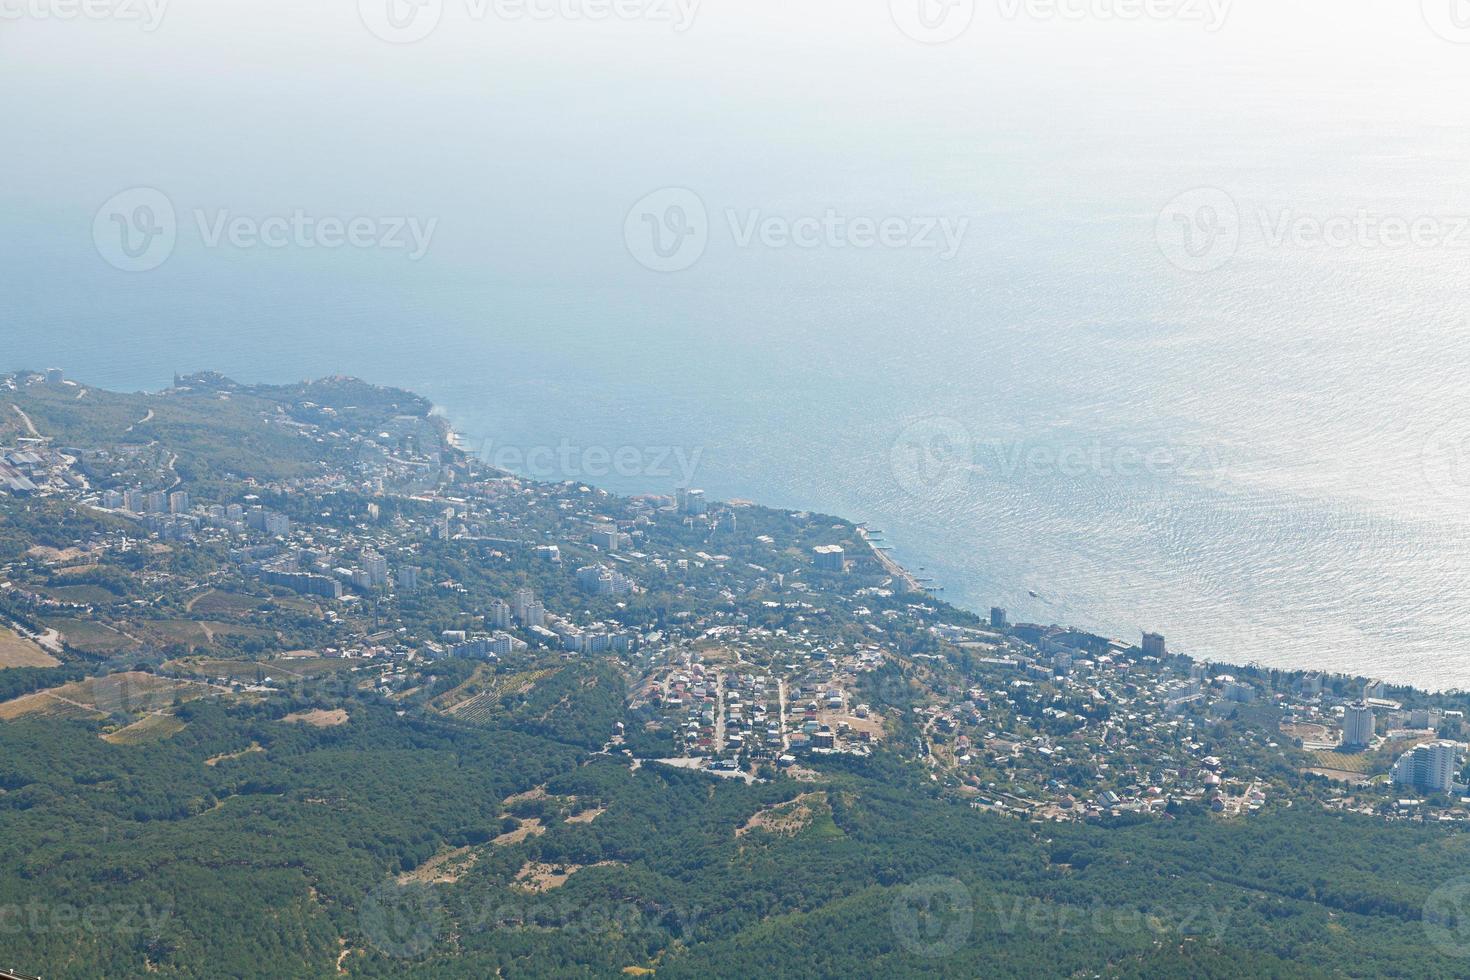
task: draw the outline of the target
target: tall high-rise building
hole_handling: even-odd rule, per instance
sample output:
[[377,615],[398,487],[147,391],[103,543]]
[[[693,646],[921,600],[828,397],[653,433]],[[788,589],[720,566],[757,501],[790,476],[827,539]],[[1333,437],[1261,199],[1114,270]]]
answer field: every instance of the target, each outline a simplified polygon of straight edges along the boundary
[[1165,637],[1159,633],[1149,632],[1144,632],[1142,636],[1142,651],[1145,656],[1164,657],[1167,652]]
[[262,517],[263,527],[266,534],[273,537],[286,537],[290,535],[291,527],[290,519],[286,515],[271,511],[265,511]]
[[1365,747],[1371,745],[1375,732],[1375,720],[1373,711],[1363,700],[1347,705],[1344,714],[1342,745],[1346,747]]
[[528,609],[534,603],[534,594],[531,589],[523,588],[515,591],[512,598],[511,606],[512,612],[517,620],[526,622]]
[[510,605],[500,599],[496,599],[491,601],[487,615],[487,620],[495,627],[501,629],[509,628],[512,624],[512,610]]
[[823,545],[814,547],[814,564],[816,568],[826,571],[845,572],[845,551],[840,545]]
[[188,491],[173,491],[169,496],[169,512],[173,514],[186,514],[190,509],[190,497]]
[[1458,745],[1450,741],[1441,741],[1420,745],[1400,756],[1392,770],[1393,783],[1404,785],[1409,785],[1426,792],[1448,792],[1452,787],[1457,770]]
[[621,595],[633,592],[635,587],[634,581],[621,573],[602,565],[594,565],[581,567],[576,572],[579,588],[594,595]]
[[381,588],[386,587],[388,579],[388,563],[385,557],[374,553],[366,553],[364,557],[364,568],[370,588]]
[[991,627],[998,629],[1003,629],[1007,627],[1008,623],[1008,615],[1006,609],[999,607],[991,607],[989,620]]

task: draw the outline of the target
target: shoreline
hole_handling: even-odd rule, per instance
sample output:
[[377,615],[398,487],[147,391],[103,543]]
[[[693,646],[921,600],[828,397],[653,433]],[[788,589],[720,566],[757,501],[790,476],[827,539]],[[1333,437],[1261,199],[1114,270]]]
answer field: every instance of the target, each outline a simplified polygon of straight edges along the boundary
[[[1240,671],[1262,668],[1297,677],[1317,675],[1383,683],[1390,688],[1437,697],[1452,696],[1467,689],[1454,686],[1431,686],[1398,680],[1386,674],[1369,675],[1346,672],[1326,666],[1297,667],[1256,662],[1240,663],[1228,656],[1220,658],[1202,657],[1182,650],[1170,651],[1170,655],[1184,657],[1195,663],[1212,664]],[[984,612],[943,598],[925,586],[919,578],[873,540],[865,521],[851,520],[858,536],[885,572],[905,594],[922,595],[942,601],[958,610],[984,619]],[[473,438],[457,426],[446,409],[421,393],[391,383],[367,381],[351,375],[338,375],[316,380],[353,380],[376,387],[392,389],[422,400],[430,406],[425,417],[436,419],[443,425],[446,449],[469,456],[475,456]],[[1101,637],[1132,647],[1137,645],[1137,641],[1125,641],[1080,625],[1064,623],[1045,624]],[[140,389],[135,393],[158,397],[176,386],[170,385],[155,391]],[[243,387],[249,387],[256,383],[238,381],[221,373],[220,378]],[[174,383],[194,375],[175,375]],[[259,382],[267,386],[278,386],[280,382]],[[13,377],[19,372],[11,371],[4,376]],[[110,390],[102,386],[91,386],[103,391]]]
[[905,587],[904,592],[931,594],[915,576],[873,542],[865,524],[859,522],[856,526],[858,535],[886,573],[903,583]]
[[[1273,671],[1294,678],[1317,676],[1325,678],[1343,678],[1360,683],[1381,683],[1391,690],[1407,691],[1431,697],[1453,697],[1465,690],[1457,687],[1430,687],[1395,679],[1391,676],[1358,674],[1323,666],[1309,667],[1293,667],[1252,661],[1246,662],[1225,658],[1202,657],[1185,650],[1169,650],[1167,656],[1184,658],[1195,664],[1206,664],[1238,672]],[[924,596],[943,602],[959,611],[985,619],[985,611],[950,601],[923,584],[922,580],[873,540],[866,521],[853,520],[834,513],[837,518],[852,523],[858,536],[886,574],[892,577],[903,594]],[[447,425],[446,443],[453,451],[475,456],[470,437],[454,426],[446,410],[436,404],[430,413],[442,416]],[[1139,643],[1096,631],[1090,627],[1075,623],[1038,622],[1034,624],[1095,636],[1129,647],[1139,647]],[[515,474],[519,479],[538,480],[533,476]],[[728,505],[738,502],[733,500],[721,500]],[[1148,630],[1138,627],[1140,636]],[[754,501],[759,506],[770,506]]]

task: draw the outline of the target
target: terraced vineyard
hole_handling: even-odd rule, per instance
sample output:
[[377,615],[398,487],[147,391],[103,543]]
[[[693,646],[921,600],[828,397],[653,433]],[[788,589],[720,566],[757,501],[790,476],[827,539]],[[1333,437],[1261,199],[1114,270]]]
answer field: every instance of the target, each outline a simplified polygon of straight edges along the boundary
[[472,724],[486,724],[503,711],[503,700],[508,697],[524,698],[532,692],[536,686],[559,672],[555,667],[495,676],[493,666],[487,664],[477,668],[470,678],[458,687],[438,697],[433,703],[434,710]]

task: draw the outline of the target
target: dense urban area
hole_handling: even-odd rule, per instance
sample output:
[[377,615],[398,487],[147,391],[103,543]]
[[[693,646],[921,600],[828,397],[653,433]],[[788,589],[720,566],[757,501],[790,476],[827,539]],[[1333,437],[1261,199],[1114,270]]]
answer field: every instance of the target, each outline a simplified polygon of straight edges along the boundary
[[[1458,922],[1436,904],[1465,851],[1464,694],[1419,692],[1372,679],[1193,661],[1152,632],[1126,640],[955,608],[891,558],[880,531],[839,518],[711,499],[695,486],[624,498],[583,482],[533,482],[479,460],[422,397],[345,378],[284,386],[243,385],[205,372],[155,394],[108,393],[49,370],[0,378],[0,827],[6,827],[0,908],[20,911],[0,933],[0,963],[42,975],[299,975],[707,975],[713,966],[804,976],[880,962],[893,974],[1051,973],[1360,972],[1366,951],[1403,976],[1458,970]],[[61,929],[50,916],[104,886],[116,906],[143,892],[152,904],[136,929]],[[1098,909],[1134,911],[1136,929],[1098,926]],[[1177,884],[1199,862],[1216,865],[1208,888]]]

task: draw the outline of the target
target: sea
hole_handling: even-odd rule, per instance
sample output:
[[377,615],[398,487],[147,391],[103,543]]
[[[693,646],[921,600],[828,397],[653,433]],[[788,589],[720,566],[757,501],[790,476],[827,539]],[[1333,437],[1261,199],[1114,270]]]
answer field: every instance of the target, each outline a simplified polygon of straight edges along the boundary
[[1470,136],[1464,104],[1470,52],[1415,4],[1235,4],[1217,28],[1185,18],[1124,24],[1085,4],[1081,20],[1047,18],[1044,6],[982,6],[957,38],[930,44],[884,4],[704,8],[685,31],[663,22],[487,21],[446,3],[439,31],[409,44],[382,40],[348,4],[329,12],[228,2],[209,10],[171,9],[152,32],[130,24],[21,19],[0,36],[9,179],[0,188],[0,369],[59,367],[86,385],[157,391],[177,373],[210,368],[249,382],[348,374],[421,392],[445,412],[473,450],[520,473],[635,493],[699,486],[713,499],[745,499],[865,521],[905,564],[953,604],[1135,640],[1146,629],[1198,658],[1360,674],[1437,689],[1470,687]]

